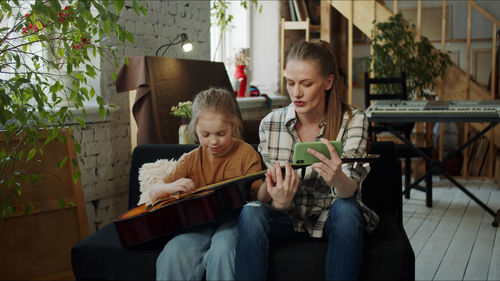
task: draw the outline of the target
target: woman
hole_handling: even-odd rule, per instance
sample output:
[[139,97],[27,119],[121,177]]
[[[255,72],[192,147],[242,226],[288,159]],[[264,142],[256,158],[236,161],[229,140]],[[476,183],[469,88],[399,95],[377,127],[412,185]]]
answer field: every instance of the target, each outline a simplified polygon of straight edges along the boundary
[[[336,91],[338,87],[338,68],[332,48],[327,42],[301,42],[292,47],[287,57],[286,72],[287,87],[292,103],[288,106],[270,113],[261,121],[259,151],[268,169],[265,182],[259,188],[257,196],[258,201],[247,204],[240,214],[235,266],[237,280],[262,280],[266,278],[269,241],[274,238],[293,240],[305,240],[313,238],[321,238],[328,241],[328,249],[326,259],[326,280],[354,280],[358,278],[361,263],[364,231],[370,231],[377,225],[378,217],[361,203],[360,188],[362,182],[369,170],[365,165],[343,164],[328,140],[341,140],[345,154],[365,153],[368,121],[364,113],[342,102],[341,93]],[[322,161],[306,168],[305,176],[301,179],[288,163],[293,159],[293,149],[296,142],[321,141],[330,149],[331,160],[311,149],[307,151]],[[285,170],[283,175],[280,166],[285,163]]]

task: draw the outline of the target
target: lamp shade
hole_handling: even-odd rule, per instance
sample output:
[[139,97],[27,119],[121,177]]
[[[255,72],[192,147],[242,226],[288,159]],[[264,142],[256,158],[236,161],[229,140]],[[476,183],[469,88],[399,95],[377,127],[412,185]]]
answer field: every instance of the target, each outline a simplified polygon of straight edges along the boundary
[[193,46],[186,33],[181,33],[177,35],[175,39],[168,43],[160,46],[156,51],[156,55],[157,57],[159,53],[162,48],[165,48],[162,53],[162,57],[166,52],[170,46],[180,44],[182,43],[182,48],[184,52],[188,52],[192,51],[193,47]]
[[182,48],[184,52],[188,52],[192,51],[193,47],[192,43],[188,40],[189,41],[185,41],[182,46]]

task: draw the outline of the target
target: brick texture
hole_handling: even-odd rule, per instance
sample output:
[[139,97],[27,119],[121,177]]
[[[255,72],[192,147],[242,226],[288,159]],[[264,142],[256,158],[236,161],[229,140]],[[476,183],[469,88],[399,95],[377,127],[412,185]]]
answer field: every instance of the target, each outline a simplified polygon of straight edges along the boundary
[[[81,152],[79,156],[79,164],[82,175],[83,189],[85,199],[90,231],[96,231],[116,219],[127,210],[128,198],[128,184],[131,154],[130,133],[130,113],[128,93],[117,93],[113,79],[113,72],[117,71],[112,55],[103,55],[100,61],[102,98],[108,103],[114,104],[117,108],[104,121],[97,118],[88,123],[85,128],[75,127],[75,138],[81,142]],[[163,44],[170,42],[181,32],[187,33],[194,46],[193,52],[183,53],[180,46],[171,46],[165,56],[182,58],[206,60],[210,60],[210,1],[175,1],[141,1],[147,8],[148,13],[147,17],[136,15],[132,8],[132,1],[127,1],[119,20],[122,25],[135,36],[135,43],[120,44],[116,53],[119,62],[121,63],[125,57],[145,55],[154,56],[157,48]],[[109,42],[118,44],[117,38],[110,38]]]

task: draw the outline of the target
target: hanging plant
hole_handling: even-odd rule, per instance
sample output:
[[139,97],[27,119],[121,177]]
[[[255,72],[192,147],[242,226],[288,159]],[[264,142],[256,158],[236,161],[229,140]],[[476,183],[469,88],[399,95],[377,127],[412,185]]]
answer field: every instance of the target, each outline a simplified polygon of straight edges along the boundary
[[[448,52],[442,52],[432,46],[430,42],[426,37],[422,37],[420,41],[416,41],[415,26],[408,23],[403,17],[401,12],[390,17],[387,22],[374,23],[375,26],[372,32],[371,39],[372,54],[367,60],[368,69],[370,68],[375,77],[398,77],[402,71],[406,71],[407,83],[407,88],[410,99],[428,97],[432,95],[432,91],[436,85],[436,77],[444,78],[448,68],[452,63]],[[391,91],[389,84],[389,89],[378,89],[381,91]]]

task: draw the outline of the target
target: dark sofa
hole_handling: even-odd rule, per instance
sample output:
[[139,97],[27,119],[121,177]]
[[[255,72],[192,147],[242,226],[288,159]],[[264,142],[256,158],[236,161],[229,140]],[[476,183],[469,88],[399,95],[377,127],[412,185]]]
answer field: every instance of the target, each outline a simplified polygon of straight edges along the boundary
[[[360,276],[360,280],[414,280],[414,254],[402,224],[401,165],[395,156],[394,144],[390,142],[373,143],[370,148],[370,152],[382,155],[377,161],[371,164],[371,171],[363,184],[362,193],[363,202],[379,214],[380,218],[379,226],[371,233],[365,235],[362,267]],[[113,224],[109,224],[81,241],[74,246],[71,253],[73,270],[76,280],[155,280],[155,260],[167,240],[160,239],[138,246],[127,248],[121,245]],[[271,245],[268,279],[273,280],[317,280],[324,279],[324,259],[326,252],[326,242],[314,241],[289,244],[273,241]],[[139,197],[138,169],[145,163],[152,162],[158,159],[167,159],[176,158],[196,147],[189,145],[163,144],[145,144],[135,148],[133,153],[130,173],[129,208],[135,207]]]

